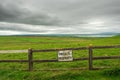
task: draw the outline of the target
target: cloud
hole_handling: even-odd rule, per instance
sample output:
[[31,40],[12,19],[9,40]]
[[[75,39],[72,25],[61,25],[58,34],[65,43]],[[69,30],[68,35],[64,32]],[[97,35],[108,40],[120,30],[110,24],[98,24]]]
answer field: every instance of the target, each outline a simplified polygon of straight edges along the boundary
[[[119,32],[119,22],[118,25],[115,26],[114,24],[114,23],[109,24],[109,26],[111,26],[111,27],[109,27],[103,26],[105,25],[96,26],[96,24],[83,24],[82,27],[78,27],[82,25],[74,25],[72,27],[72,25],[69,27],[67,27],[63,26],[65,27],[52,26],[36,25],[20,24],[16,23],[0,22],[0,30],[1,36],[4,32],[5,34],[9,34],[9,35],[14,33],[15,34],[56,34],[60,33],[65,34],[84,34],[82,33],[87,34],[100,33],[107,32],[105,31],[110,32]],[[75,28],[73,27],[75,26]],[[113,28],[112,26],[114,26]],[[7,32],[9,33],[6,33]]]
[[92,0],[50,0],[15,0],[13,3],[13,0],[0,0],[0,31],[12,31],[16,33],[15,31],[19,32],[20,33],[44,33],[78,33],[76,34],[83,33],[93,33],[112,32],[120,32],[119,24],[120,18],[120,1],[118,0],[98,0],[100,1]]
[[23,32],[26,33],[40,33],[44,34],[45,32],[45,34],[50,33],[56,33],[61,32],[59,33],[65,32],[63,33],[68,32],[66,33],[70,32],[67,30],[72,30],[72,28],[66,27],[50,26],[38,25],[32,25],[24,24],[12,23],[4,22],[0,22],[0,30],[5,31],[10,30],[8,31],[13,31],[21,33]]
[[[1,21],[5,22],[6,20],[6,22],[21,23],[27,24],[40,25],[58,25],[59,18],[58,20],[57,17],[55,17],[46,13],[45,13],[41,11],[37,12],[39,11],[35,11],[31,9],[26,7],[25,4],[21,3],[23,4],[22,7],[19,3],[18,5],[18,2],[12,2],[12,0],[6,0],[0,3],[0,21],[3,22]],[[9,1],[11,2],[6,2]]]

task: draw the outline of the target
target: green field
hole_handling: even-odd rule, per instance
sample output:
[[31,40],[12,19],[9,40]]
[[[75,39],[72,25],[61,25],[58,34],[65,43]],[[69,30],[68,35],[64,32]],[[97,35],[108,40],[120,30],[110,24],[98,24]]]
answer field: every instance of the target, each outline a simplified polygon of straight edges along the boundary
[[[28,69],[28,63],[0,63],[0,80],[119,80],[120,78],[120,59],[115,59],[117,60],[99,60],[93,61],[94,68],[95,67],[111,67],[111,69],[107,69],[95,71],[84,70],[76,71],[35,71],[31,72],[25,71],[20,71]],[[120,45],[120,36],[108,37],[101,38],[89,37],[81,37],[83,38],[75,37],[59,37],[35,36],[1,36],[0,39],[0,46],[1,44],[0,50],[19,50],[32,48],[33,49],[52,49],[59,48],[57,49],[64,48],[85,47],[88,47],[90,43],[91,44],[94,46],[103,46]],[[54,63],[56,62],[49,63],[51,62],[43,63],[34,63],[34,70],[45,69],[51,69],[58,68],[56,69],[67,68],[88,68],[88,61],[78,61],[74,62],[62,62]],[[93,56],[120,56],[120,48],[115,48],[117,49],[98,49],[94,50]],[[28,53],[22,53],[18,54],[12,53],[10,54],[0,54],[0,60],[4,60],[11,59],[11,60],[20,59],[18,60],[28,59],[27,54]],[[42,52],[40,53],[34,53],[33,59],[57,59],[57,52]],[[88,50],[76,50],[78,51],[73,51],[73,57],[75,58],[88,57]]]

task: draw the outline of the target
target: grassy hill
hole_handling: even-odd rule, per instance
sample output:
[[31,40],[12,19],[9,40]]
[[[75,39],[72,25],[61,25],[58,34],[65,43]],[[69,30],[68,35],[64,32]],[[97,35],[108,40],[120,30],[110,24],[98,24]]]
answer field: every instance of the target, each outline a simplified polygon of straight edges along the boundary
[[[32,71],[34,72],[20,71],[23,70],[28,69],[28,64],[26,63],[0,63],[0,80],[119,80],[120,78],[120,59],[116,59],[118,60],[97,60],[93,62],[94,67],[103,67],[101,66],[107,67],[111,67],[111,69],[100,70],[96,71],[83,70],[77,71],[53,71],[55,72],[49,71]],[[116,45],[120,45],[120,36],[99,38],[92,37],[94,38],[86,37],[79,38],[77,37],[53,37],[41,36],[43,37],[37,36],[1,36],[0,39],[0,46],[1,44],[0,50],[18,50],[31,48],[34,49],[43,49],[60,48],[64,48],[79,47],[83,46],[88,47],[89,44],[93,44],[93,46],[97,46]],[[54,63],[56,62],[48,63],[34,63],[34,68],[35,70],[42,69],[48,69],[59,68],[57,69],[64,68],[81,68],[83,67],[88,68],[88,61],[77,61],[75,62],[64,62]],[[120,57],[120,49],[96,49],[98,50],[94,50],[93,56],[110,56],[119,55]],[[13,60],[18,59],[22,60],[24,59],[28,59],[27,54],[28,53],[13,54],[15,53],[11,54],[0,54],[0,59],[3,60],[9,59]],[[40,53],[34,53],[33,59],[57,59],[57,52],[48,52],[44,53],[42,52]],[[73,57],[76,58],[84,57],[88,57],[88,50],[76,50],[78,51],[73,51]]]

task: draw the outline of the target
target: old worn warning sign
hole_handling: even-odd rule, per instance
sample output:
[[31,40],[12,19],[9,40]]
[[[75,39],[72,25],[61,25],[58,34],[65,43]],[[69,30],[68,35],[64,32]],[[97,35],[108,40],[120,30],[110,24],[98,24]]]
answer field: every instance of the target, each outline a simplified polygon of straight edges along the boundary
[[58,51],[58,61],[73,61],[72,52],[72,50],[64,50],[62,51]]

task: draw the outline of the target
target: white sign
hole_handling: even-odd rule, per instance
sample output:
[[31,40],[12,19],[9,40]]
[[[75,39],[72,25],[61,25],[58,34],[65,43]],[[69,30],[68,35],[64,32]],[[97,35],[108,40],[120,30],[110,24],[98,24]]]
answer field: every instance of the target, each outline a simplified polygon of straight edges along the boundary
[[58,51],[58,61],[73,61],[72,52],[72,50],[66,50],[62,51]]

